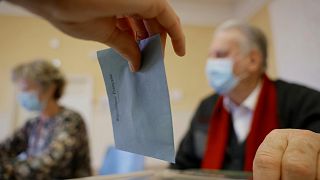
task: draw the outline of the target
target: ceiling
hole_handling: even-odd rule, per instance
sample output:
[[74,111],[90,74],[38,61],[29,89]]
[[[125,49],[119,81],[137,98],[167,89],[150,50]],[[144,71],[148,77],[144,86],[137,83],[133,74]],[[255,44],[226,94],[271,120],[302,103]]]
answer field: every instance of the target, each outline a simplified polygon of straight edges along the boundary
[[[268,0],[169,0],[179,16],[183,24],[203,26],[214,26],[223,21],[227,19],[233,18],[246,19],[253,15],[265,5]],[[19,16],[35,16],[30,13],[19,7],[14,6],[4,1],[0,3],[0,14],[12,15]]]

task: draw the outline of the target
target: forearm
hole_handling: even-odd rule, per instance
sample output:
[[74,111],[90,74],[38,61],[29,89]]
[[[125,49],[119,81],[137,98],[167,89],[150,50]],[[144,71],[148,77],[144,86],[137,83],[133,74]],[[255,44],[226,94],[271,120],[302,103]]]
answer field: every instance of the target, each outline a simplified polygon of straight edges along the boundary
[[13,168],[11,163],[9,162],[11,161],[6,160],[8,161],[2,160],[0,163],[0,179],[3,180],[12,179],[13,171],[12,172]]
[[24,128],[22,128],[14,133],[11,137],[8,138],[0,144],[0,161],[14,158],[27,149],[27,137]]
[[12,179],[12,175],[14,174],[14,162],[18,155],[22,152],[26,150],[27,145],[24,133],[21,131],[17,131],[12,137],[7,139],[7,140],[0,144],[0,179]]
[[[29,159],[21,161],[20,161],[16,159],[4,162],[0,165],[0,179],[5,179],[3,180],[10,179],[32,179],[37,180],[44,179],[48,179],[49,173],[48,175],[48,170],[50,170],[50,166],[47,165],[42,162],[41,158],[35,158],[33,159]],[[36,168],[34,167],[37,163],[39,165],[36,165],[40,167]]]
[[[56,167],[62,166],[67,162],[71,162],[73,157],[72,155],[68,155],[69,151],[74,152],[73,148],[77,148],[75,141],[76,141],[74,137],[68,135],[63,138],[57,138],[53,141],[48,149],[44,151],[41,155],[28,157],[26,160],[19,160],[18,158],[14,158],[5,160],[1,163],[0,170],[0,179],[35,179],[33,180],[54,178],[50,176],[54,174],[59,174]],[[66,169],[67,171],[71,171],[71,169]],[[71,168],[70,166],[66,168]],[[71,143],[70,145],[67,143]]]

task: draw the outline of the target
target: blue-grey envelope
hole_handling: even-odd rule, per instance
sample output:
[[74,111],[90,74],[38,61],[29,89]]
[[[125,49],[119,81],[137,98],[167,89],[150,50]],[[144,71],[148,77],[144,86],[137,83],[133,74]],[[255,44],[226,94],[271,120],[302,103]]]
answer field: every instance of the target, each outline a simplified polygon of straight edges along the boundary
[[161,40],[158,34],[147,39],[140,41],[139,45],[142,57],[142,65],[139,72],[133,73],[130,70],[127,61],[112,48],[99,51],[97,53],[100,65],[103,75],[108,96],[111,114],[116,148],[123,150],[171,162],[175,162],[175,156],[173,136],[172,120],[169,96],[163,59]]

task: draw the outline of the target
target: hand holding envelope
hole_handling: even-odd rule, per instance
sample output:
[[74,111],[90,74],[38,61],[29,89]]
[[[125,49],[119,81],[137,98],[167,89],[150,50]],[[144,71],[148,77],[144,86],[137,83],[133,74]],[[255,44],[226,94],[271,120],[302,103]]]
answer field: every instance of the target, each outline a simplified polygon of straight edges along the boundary
[[133,73],[129,69],[127,61],[113,49],[98,51],[98,58],[103,75],[108,95],[113,127],[116,148],[123,150],[160,159],[171,162],[175,162],[175,155],[173,137],[172,118],[171,114],[170,103],[162,52],[160,36],[156,35],[140,41],[139,46],[141,53],[142,66],[139,72]]

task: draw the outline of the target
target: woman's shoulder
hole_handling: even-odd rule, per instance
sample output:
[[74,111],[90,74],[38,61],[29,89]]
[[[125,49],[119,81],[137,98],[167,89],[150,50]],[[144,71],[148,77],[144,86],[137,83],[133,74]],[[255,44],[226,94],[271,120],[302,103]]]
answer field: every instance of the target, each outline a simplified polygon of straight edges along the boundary
[[80,113],[76,111],[66,107],[62,107],[61,113],[59,113],[60,118],[64,120],[65,121],[70,121],[74,122],[83,123],[84,120]]

